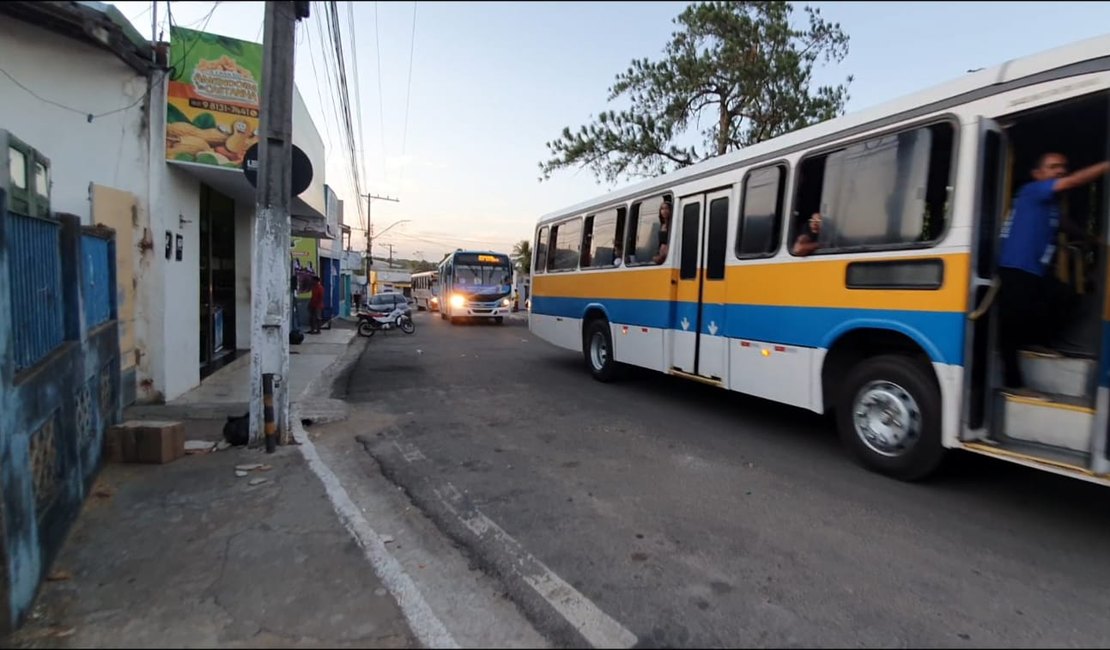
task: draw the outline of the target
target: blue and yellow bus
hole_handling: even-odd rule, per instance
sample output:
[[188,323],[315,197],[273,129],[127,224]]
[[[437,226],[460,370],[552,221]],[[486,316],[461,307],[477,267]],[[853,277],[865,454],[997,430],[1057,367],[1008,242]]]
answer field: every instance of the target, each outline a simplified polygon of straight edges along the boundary
[[[844,444],[866,467],[909,481],[932,473],[948,449],[961,449],[1109,485],[1108,439],[1110,407],[1110,310],[1105,249],[1062,239],[1054,269],[1083,307],[1062,334],[1068,354],[1023,351],[1021,362],[1034,396],[1000,390],[996,310],[998,236],[1013,197],[1045,151],[1067,153],[1074,170],[1106,159],[1110,116],[1110,37],[1101,37],[969,74],[958,80],[869,110],[836,118],[620,190],[542,217],[536,226],[529,325],[535,336],[581,353],[594,378],[609,382],[624,365],[638,366],[821,413],[833,412]],[[1106,178],[1065,197],[1072,218],[1093,234],[1105,233],[1110,205]],[[668,229],[660,221],[663,208],[673,213]]]
[[445,257],[438,266],[439,308],[441,318],[449,320],[453,324],[461,320],[491,319],[500,324],[512,311],[512,288],[513,268],[508,254],[489,251],[471,251],[459,249]]

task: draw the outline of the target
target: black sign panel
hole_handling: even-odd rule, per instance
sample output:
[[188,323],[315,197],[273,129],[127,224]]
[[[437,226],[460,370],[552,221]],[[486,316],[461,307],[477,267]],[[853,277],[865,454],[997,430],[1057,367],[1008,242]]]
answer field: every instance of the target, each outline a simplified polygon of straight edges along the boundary
[[[292,193],[294,197],[305,191],[311,183],[313,176],[313,170],[311,162],[307,155],[297,145],[292,145]],[[242,166],[244,174],[253,187],[257,187],[259,144],[255,143],[245,152]]]

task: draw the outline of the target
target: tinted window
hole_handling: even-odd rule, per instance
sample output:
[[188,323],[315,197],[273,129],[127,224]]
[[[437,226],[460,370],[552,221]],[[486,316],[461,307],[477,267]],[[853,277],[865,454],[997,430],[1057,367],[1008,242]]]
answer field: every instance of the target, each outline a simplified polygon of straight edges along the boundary
[[534,272],[541,273],[546,270],[547,262],[547,255],[548,227],[544,226],[539,231],[535,248],[535,255]]
[[[632,214],[629,227],[629,240],[627,260],[629,264],[652,263],[652,259],[660,250],[660,231],[659,210],[664,200],[664,196],[658,196],[634,204],[632,208]],[[672,222],[676,218],[672,215]],[[674,229],[674,222],[670,227]],[[668,200],[670,195],[665,195]]]
[[738,257],[757,257],[771,254],[777,251],[782,218],[782,201],[785,184],[785,170],[780,165],[750,172],[745,179],[740,223],[737,236],[736,253]]
[[710,203],[709,214],[709,228],[707,246],[707,261],[706,266],[707,280],[719,280],[725,278],[725,260],[727,248],[728,208],[728,197],[723,197],[714,200]]
[[813,208],[822,215],[821,252],[862,247],[884,247],[935,241],[945,229],[952,188],[949,184],[953,150],[954,128],[946,123],[879,137],[806,161],[801,174],[810,178],[801,180],[798,204],[801,209],[794,228],[801,228]]
[[621,245],[620,239],[624,218],[624,209],[620,208],[600,213],[592,217],[592,225],[589,229],[586,240],[587,247],[583,259],[582,267],[608,267],[613,265],[615,259],[619,259],[618,251]]
[[700,241],[698,236],[700,224],[700,202],[686,203],[683,208],[680,277],[682,279],[692,279],[697,276],[698,252]]
[[552,233],[553,248],[549,270],[561,270],[576,269],[578,265],[581,241],[582,225],[580,218],[553,226]]

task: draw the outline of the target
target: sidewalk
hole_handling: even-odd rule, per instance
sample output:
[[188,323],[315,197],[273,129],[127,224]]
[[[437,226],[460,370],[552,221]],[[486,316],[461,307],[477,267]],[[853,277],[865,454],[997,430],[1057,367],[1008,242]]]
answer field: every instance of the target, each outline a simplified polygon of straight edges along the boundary
[[[330,504],[325,489],[296,446],[284,446],[273,454],[242,448],[187,456],[166,465],[107,464],[50,572],[56,580],[43,583],[29,621],[2,645],[16,647],[414,647],[418,645],[397,605]],[[167,407],[134,409],[127,417],[170,417],[185,421],[188,439],[219,440],[224,415],[244,405],[248,356],[215,373],[208,382]],[[297,397],[314,383],[335,380],[325,370],[347,349],[355,330],[342,324],[293,348],[290,383]],[[238,477],[236,466],[264,464]]]

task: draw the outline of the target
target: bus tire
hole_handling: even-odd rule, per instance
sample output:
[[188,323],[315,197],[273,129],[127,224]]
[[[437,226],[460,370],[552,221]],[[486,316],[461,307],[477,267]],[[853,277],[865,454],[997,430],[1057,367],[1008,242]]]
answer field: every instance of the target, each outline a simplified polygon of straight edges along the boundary
[[499,316],[494,318],[494,320],[497,325],[502,325],[504,321],[504,317]]
[[606,383],[613,381],[619,377],[620,364],[613,359],[613,346],[609,323],[605,318],[599,318],[589,322],[583,336],[583,354],[586,365],[594,379]]
[[904,481],[916,481],[926,477],[937,469],[946,453],[941,441],[941,401],[939,388],[928,366],[904,355],[886,355],[864,360],[847,373],[840,396],[836,403],[836,419],[842,442],[862,465],[873,471]]

